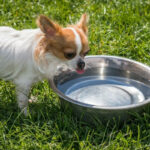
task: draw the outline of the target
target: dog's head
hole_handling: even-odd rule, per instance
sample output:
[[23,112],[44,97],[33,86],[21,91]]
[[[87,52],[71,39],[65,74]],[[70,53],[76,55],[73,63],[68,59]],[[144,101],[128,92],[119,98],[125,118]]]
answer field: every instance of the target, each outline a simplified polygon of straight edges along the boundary
[[89,49],[87,35],[88,30],[87,29],[87,18],[86,14],[83,14],[81,17],[80,21],[76,24],[75,25],[71,25],[65,28],[63,28],[59,25],[55,23],[45,16],[44,15],[40,15],[37,20],[37,24],[41,30],[43,34],[43,38],[41,40],[39,45],[40,49],[39,52],[37,49],[36,56],[40,54],[45,55],[52,55],[56,57],[56,59],[59,59],[61,63],[65,63],[66,64],[70,67],[74,69],[79,73],[85,72],[84,71],[85,64],[84,59],[85,55],[89,52]]

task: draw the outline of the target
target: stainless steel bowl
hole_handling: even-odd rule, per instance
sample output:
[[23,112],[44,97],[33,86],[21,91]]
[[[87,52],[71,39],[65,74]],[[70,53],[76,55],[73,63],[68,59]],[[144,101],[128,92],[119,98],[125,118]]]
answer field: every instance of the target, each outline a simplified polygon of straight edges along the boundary
[[113,119],[126,120],[129,115],[135,112],[138,112],[150,104],[150,68],[143,64],[132,60],[120,57],[112,56],[88,56],[85,58],[86,66],[85,73],[81,75],[78,74],[74,71],[66,70],[68,71],[63,71],[56,75],[50,82],[52,88],[59,96],[61,100],[61,105],[66,108],[72,110],[78,117],[82,117],[84,120],[92,122],[96,119],[103,121],[105,121]]

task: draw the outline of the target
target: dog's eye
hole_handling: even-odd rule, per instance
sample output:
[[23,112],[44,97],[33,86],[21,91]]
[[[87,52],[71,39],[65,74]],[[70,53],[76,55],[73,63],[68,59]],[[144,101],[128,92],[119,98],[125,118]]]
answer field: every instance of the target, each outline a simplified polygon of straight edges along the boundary
[[82,55],[86,56],[89,52],[91,50],[89,50],[87,51]]
[[65,58],[70,59],[74,58],[76,54],[77,53],[64,53]]

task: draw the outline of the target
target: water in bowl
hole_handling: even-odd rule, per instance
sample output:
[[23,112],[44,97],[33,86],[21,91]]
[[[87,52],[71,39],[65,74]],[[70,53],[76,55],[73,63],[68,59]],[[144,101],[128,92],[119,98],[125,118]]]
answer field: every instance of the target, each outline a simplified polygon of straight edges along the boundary
[[113,107],[130,105],[142,102],[150,96],[148,93],[150,93],[150,88],[144,84],[138,81],[121,77],[111,76],[102,77],[94,76],[87,76],[79,78],[78,78],[67,82],[62,85],[59,85],[59,90],[72,99],[80,102],[88,104],[101,106],[106,107]]

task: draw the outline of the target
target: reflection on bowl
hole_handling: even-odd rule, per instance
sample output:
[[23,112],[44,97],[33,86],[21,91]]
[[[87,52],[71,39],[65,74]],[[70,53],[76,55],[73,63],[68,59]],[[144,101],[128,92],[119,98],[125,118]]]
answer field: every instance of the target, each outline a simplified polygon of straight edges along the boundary
[[150,104],[150,68],[145,65],[135,61],[128,59],[119,57],[111,56],[87,56],[85,59],[86,65],[86,69],[84,74],[80,75],[73,71],[65,71],[61,72],[54,77],[50,82],[52,89],[58,94],[61,99],[61,103],[63,107],[71,108],[73,112],[79,116],[82,116],[84,120],[90,121],[95,118],[103,120],[107,120],[115,118],[117,119],[124,120],[128,117],[130,113],[135,112],[139,112],[143,108]]

